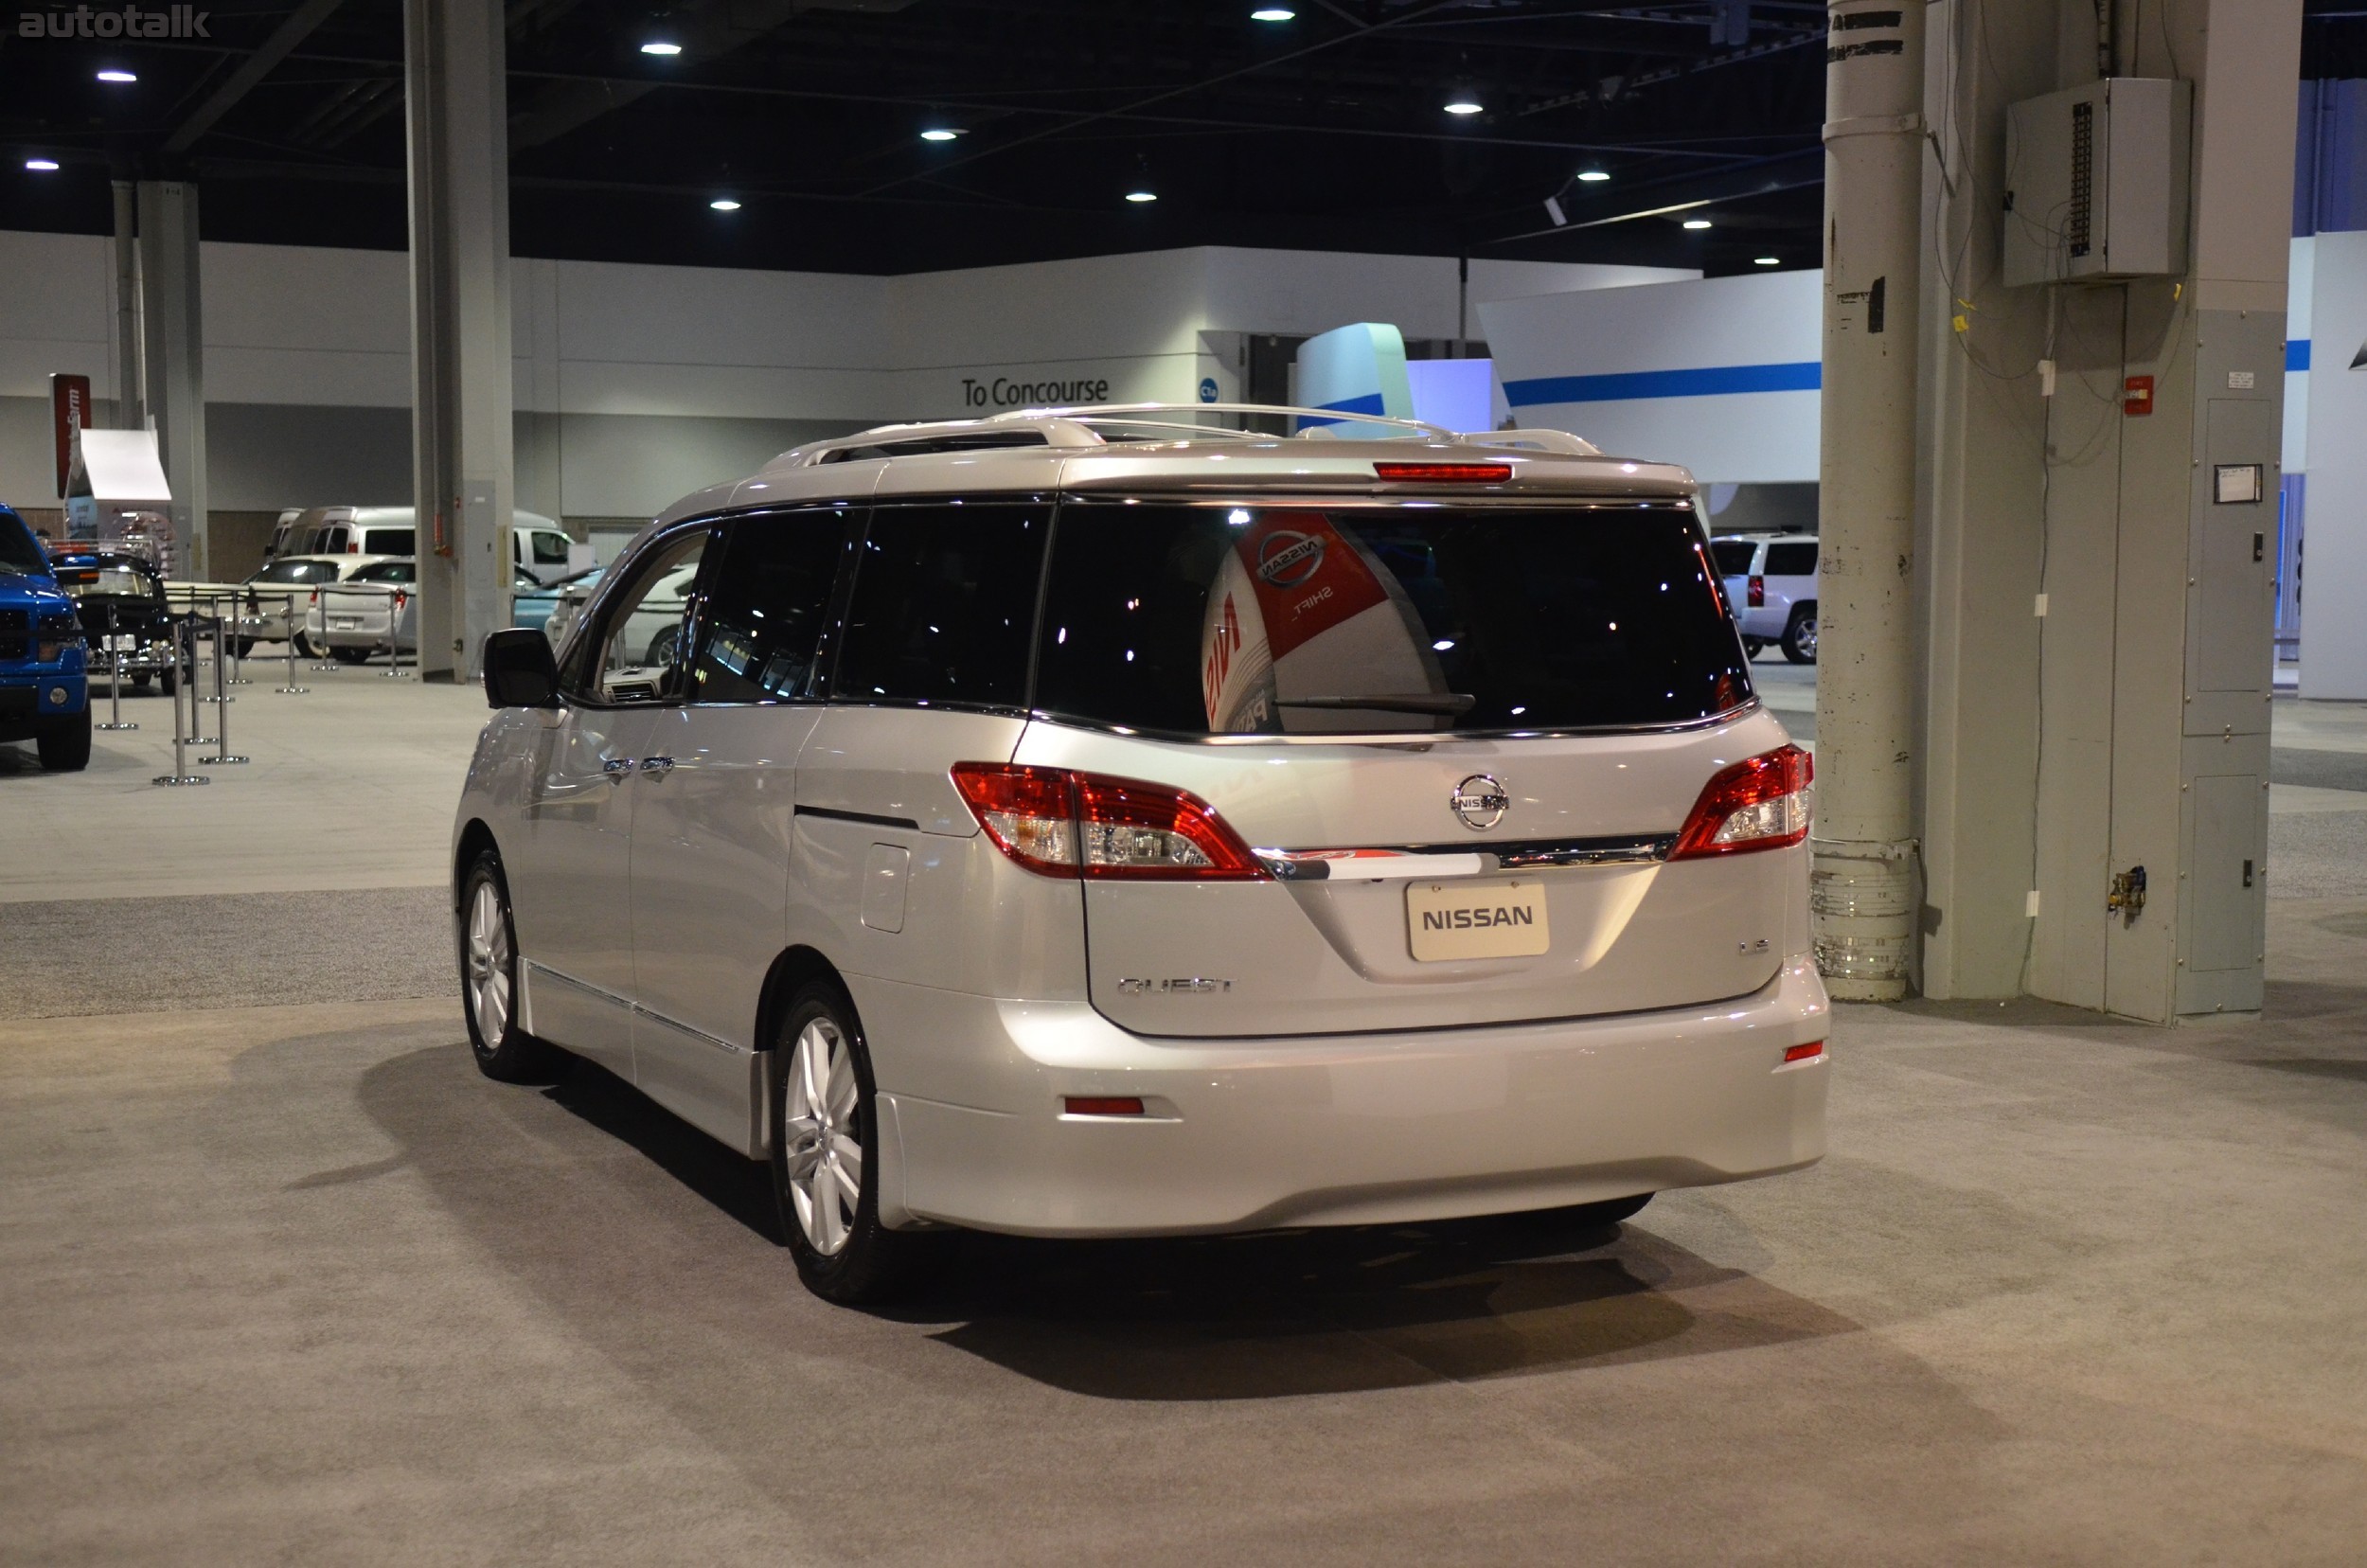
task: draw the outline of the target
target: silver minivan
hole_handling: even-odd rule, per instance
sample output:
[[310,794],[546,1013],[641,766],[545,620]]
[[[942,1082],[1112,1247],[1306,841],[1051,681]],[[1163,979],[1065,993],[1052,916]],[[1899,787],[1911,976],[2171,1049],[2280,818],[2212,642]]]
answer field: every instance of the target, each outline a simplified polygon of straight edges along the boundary
[[1658,1191],[1798,1169],[1823,1155],[1828,1004],[1810,959],[1806,901],[1811,763],[1754,698],[1687,473],[1539,432],[1472,436],[1378,421],[1316,440],[1199,427],[1201,411],[1133,406],[892,427],[807,446],[676,505],[633,542],[556,651],[537,630],[496,632],[486,644],[487,723],[457,811],[453,864],[464,1001],[477,1061],[493,1078],[532,1081],[578,1053],[771,1170],[790,1247],[808,1285],[834,1301],[876,1300],[911,1281],[947,1226],[1054,1237],[1210,1233],[1564,1209],[1615,1223]]

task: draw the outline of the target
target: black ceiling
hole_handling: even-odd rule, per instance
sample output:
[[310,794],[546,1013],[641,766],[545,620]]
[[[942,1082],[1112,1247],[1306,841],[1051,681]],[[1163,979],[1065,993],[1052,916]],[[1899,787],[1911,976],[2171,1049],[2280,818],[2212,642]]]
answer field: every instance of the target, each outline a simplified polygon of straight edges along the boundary
[[[1570,0],[1273,0],[1297,13],[1278,25],[1251,19],[1259,0],[1119,5],[1090,0],[507,0],[513,249],[518,255],[868,272],[908,271],[1206,243],[1650,262],[1737,271],[1765,254],[1813,265],[1821,197],[1822,0],[1674,0],[1653,5],[1573,4]],[[0,226],[93,232],[110,227],[109,175],[195,177],[207,239],[400,248],[405,241],[401,7],[391,0],[230,0],[205,7],[209,40],[0,39]],[[2305,54],[2352,67],[2367,28],[2335,16],[2309,26]],[[1586,227],[1593,221],[1707,201],[1709,205]],[[672,60],[639,52],[653,38],[684,45]],[[919,139],[931,125],[962,132],[951,144]],[[109,66],[136,73],[130,85],[95,80]],[[1456,97],[1484,105],[1476,116],[1445,113]],[[56,173],[26,172],[28,157],[55,159]],[[2313,13],[2358,7],[2308,0]]]

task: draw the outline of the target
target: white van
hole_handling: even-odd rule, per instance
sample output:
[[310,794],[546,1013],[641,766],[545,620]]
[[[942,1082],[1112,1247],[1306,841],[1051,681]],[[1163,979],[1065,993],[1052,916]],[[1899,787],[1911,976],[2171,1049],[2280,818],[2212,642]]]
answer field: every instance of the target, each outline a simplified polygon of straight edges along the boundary
[[[414,558],[418,553],[415,508],[408,507],[332,507],[281,512],[266,559],[291,554],[321,555],[360,554]],[[557,522],[530,511],[513,510],[512,543],[513,564],[544,584],[592,563],[590,546],[576,544]]]
[[494,1078],[533,1080],[561,1049],[593,1059],[771,1172],[791,1251],[807,1284],[834,1301],[874,1299],[913,1277],[941,1226],[1065,1237],[1224,1232],[1562,1209],[1588,1224],[1616,1223],[1663,1190],[1799,1169],[1823,1156],[1828,1004],[1811,958],[1806,902],[1811,761],[1755,698],[1683,470],[1605,458],[1571,437],[1520,450],[1399,420],[1391,439],[1306,440],[1200,428],[1184,408],[1067,411],[885,429],[795,449],[752,477],[678,502],[614,563],[561,649],[521,628],[487,639],[488,722],[464,783],[451,859],[464,1002],[476,1060]]

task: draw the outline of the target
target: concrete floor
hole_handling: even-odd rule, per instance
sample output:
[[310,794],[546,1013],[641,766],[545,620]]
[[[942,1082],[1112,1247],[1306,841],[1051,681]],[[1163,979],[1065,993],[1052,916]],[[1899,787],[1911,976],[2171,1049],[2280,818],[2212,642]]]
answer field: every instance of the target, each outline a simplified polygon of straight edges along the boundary
[[[2278,788],[2277,823],[2325,827],[2322,897],[2292,897],[2301,866],[2276,861],[2266,1017],[2167,1032],[2034,1004],[1840,1009],[1829,1160],[1792,1178],[1665,1196],[1614,1234],[1514,1221],[1214,1241],[1080,1246],[965,1239],[941,1294],[894,1313],[829,1310],[795,1284],[756,1172],[588,1066],[547,1091],[495,1086],[473,1072],[444,971],[448,938],[431,893],[477,698],[350,672],[313,677],[314,697],[240,701],[233,737],[258,762],[205,791],[151,790],[155,737],[113,739],[83,778],[44,777],[0,750],[0,843],[73,845],[67,863],[10,852],[0,869],[0,1562],[2360,1562],[2367,1539],[2367,794],[2324,784]],[[2307,751],[2367,750],[2358,711],[2279,703],[2308,720]],[[157,969],[135,980],[87,956],[98,941]]]

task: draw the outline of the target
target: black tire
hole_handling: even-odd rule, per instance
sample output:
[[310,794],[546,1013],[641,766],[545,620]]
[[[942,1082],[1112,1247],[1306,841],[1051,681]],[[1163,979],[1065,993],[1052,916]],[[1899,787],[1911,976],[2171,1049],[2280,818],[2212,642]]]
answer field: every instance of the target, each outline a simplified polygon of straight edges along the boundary
[[1764,649],[1766,645],[1765,639],[1756,636],[1745,635],[1741,638],[1746,659],[1755,659]]
[[253,650],[257,645],[257,639],[241,637],[234,639],[237,658],[243,660],[250,657]]
[[127,675],[126,679],[133,691],[146,691],[151,685],[152,676],[149,671]]
[[168,697],[176,697],[180,686],[178,669],[169,668],[160,672],[159,678],[161,693]]
[[366,662],[369,656],[370,650],[366,649],[344,647],[332,647],[330,650],[331,657],[339,664],[349,666],[358,666]]
[[86,705],[81,713],[62,719],[44,721],[35,737],[40,766],[47,772],[81,771],[87,766],[92,749],[92,716]]
[[[851,1002],[836,985],[818,981],[800,989],[786,1013],[771,1066],[772,1177],[783,1234],[802,1280],[815,1294],[836,1305],[856,1306],[889,1301],[909,1292],[923,1276],[937,1238],[922,1233],[898,1233],[881,1225],[878,1209],[880,1169],[875,1082],[862,1029]],[[814,1096],[797,1082],[801,1042],[810,1026],[834,1037],[855,1079],[852,1102],[823,1117],[802,1114]],[[859,1192],[850,1213],[843,1203],[844,1180],[827,1182],[817,1171],[843,1173],[843,1155],[833,1152],[850,1124],[860,1151]],[[834,1194],[828,1222],[813,1221],[826,1185]],[[838,1101],[825,1086],[820,1096],[826,1104]],[[812,1182],[811,1191],[798,1188],[799,1178]],[[834,1249],[828,1244],[834,1225],[839,1238]],[[792,1165],[802,1165],[798,1178],[792,1178]]]
[[1818,623],[1816,605],[1811,602],[1794,607],[1781,641],[1782,650],[1787,660],[1792,664],[1812,665],[1817,662]]
[[[455,928],[464,1013],[475,1061],[484,1075],[506,1083],[549,1083],[564,1062],[563,1052],[525,1032],[518,1020],[518,957],[509,900],[498,853],[489,848],[479,853],[463,880],[456,910]],[[489,890],[494,925],[480,934],[472,926],[481,890]],[[502,1000],[497,1019],[484,1006],[478,981],[491,982],[497,975],[502,986]],[[480,952],[476,939],[481,935],[491,938]]]
[[297,653],[304,658],[317,660],[322,656],[307,632],[299,629],[294,634]]

